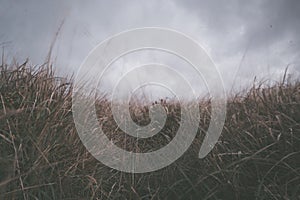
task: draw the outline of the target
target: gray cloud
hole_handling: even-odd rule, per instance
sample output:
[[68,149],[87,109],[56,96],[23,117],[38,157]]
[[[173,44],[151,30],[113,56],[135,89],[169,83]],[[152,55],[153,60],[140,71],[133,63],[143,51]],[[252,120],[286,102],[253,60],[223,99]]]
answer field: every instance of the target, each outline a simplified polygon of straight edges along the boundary
[[[44,61],[59,24],[65,19],[65,23],[56,44],[54,51],[58,71],[65,74],[75,72],[78,67],[95,45],[113,34],[129,29],[148,26],[155,26],[171,28],[185,33],[196,39],[206,49],[221,71],[227,89],[230,89],[235,75],[237,75],[235,84],[237,88],[252,81],[255,76],[276,79],[281,76],[286,66],[290,64],[290,72],[296,75],[300,73],[300,22],[300,2],[295,0],[286,1],[282,0],[270,1],[250,1],[246,2],[234,1],[199,1],[195,0],[179,1],[109,1],[43,1],[45,2],[31,0],[26,2],[14,0],[3,0],[0,4],[0,45],[5,46],[6,53],[11,57],[15,57],[19,60],[29,57],[35,65]],[[195,83],[194,78],[191,82]]]

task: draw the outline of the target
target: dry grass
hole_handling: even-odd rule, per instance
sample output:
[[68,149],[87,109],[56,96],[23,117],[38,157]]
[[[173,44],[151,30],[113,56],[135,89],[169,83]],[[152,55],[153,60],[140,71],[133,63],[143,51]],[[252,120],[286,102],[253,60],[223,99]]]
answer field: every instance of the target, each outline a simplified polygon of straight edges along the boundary
[[[256,199],[300,199],[300,82],[291,84],[281,83],[268,87],[255,86],[245,93],[231,98],[228,102],[227,118],[222,135],[213,151],[204,159],[197,159],[198,153],[203,136],[209,122],[210,104],[209,100],[198,101],[201,111],[200,129],[194,142],[186,153],[178,160],[170,166],[155,172],[143,174],[126,174],[109,168],[94,159],[85,149],[77,135],[73,121],[71,109],[71,93],[72,83],[55,78],[51,68],[43,66],[36,68],[27,67],[25,62],[23,65],[9,66],[2,64],[0,70],[0,199]],[[132,137],[125,137],[118,128],[113,120],[108,100],[101,98],[97,102],[97,109],[99,113],[99,120],[108,136],[118,145],[128,150],[145,151],[165,145],[176,133],[180,119],[180,107],[177,102],[170,102],[166,105],[169,111],[168,119],[161,133],[147,140],[137,140]],[[136,103],[131,108],[134,120],[141,125],[149,123],[148,107]]]

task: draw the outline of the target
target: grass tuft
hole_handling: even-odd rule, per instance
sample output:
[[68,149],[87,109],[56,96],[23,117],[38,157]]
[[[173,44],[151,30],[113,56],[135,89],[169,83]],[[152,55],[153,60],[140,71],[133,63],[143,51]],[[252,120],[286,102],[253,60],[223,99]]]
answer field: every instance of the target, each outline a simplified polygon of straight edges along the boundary
[[[83,146],[76,132],[71,110],[72,94],[72,80],[56,78],[52,70],[48,65],[33,68],[25,64],[10,66],[3,64],[0,68],[0,199],[256,199],[300,199],[300,82],[291,83],[281,82],[268,87],[256,85],[244,93],[233,96],[228,101],[226,122],[221,136],[217,144],[211,153],[203,159],[197,159],[198,153],[205,131],[208,127],[210,118],[210,101],[206,99],[199,100],[200,113],[201,117],[198,134],[192,145],[182,157],[169,166],[156,172],[141,174],[127,174],[108,168],[93,158]],[[165,125],[159,134],[148,139],[137,139],[123,134],[114,121],[110,108],[110,102],[104,97],[97,99],[97,108],[99,120],[107,136],[113,140],[115,144],[127,150],[141,152],[157,149],[168,143],[175,135],[180,123],[180,105],[175,101],[163,102],[168,111],[168,117]],[[131,104],[132,119],[138,124],[143,125],[149,123],[149,107],[137,101]]]

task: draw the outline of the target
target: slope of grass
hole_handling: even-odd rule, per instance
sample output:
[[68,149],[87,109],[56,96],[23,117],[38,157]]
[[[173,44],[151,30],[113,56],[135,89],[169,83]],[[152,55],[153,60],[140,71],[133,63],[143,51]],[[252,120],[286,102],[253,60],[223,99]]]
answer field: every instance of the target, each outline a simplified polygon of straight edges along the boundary
[[[186,153],[172,165],[158,171],[144,174],[127,174],[108,168],[93,158],[83,146],[76,132],[72,116],[71,105],[71,96],[72,83],[55,77],[51,69],[44,67],[34,68],[24,65],[8,66],[4,64],[0,67],[0,199],[256,199],[300,199],[300,83],[279,83],[269,87],[254,86],[243,95],[237,95],[228,100],[227,115],[226,121],[221,138],[211,153],[205,159],[197,159],[198,153],[205,131],[209,125],[210,101],[203,99],[199,104],[201,111],[200,129],[194,142]],[[177,102],[170,102],[166,105],[169,111],[167,121],[161,133],[149,139],[138,141],[134,138],[125,136],[118,128],[113,120],[110,108],[110,102],[104,98],[98,98],[97,103],[97,109],[100,121],[106,134],[118,145],[128,150],[143,151],[160,147],[168,143],[175,134],[180,122],[180,107]],[[136,102],[131,108],[133,119],[139,124],[149,124],[149,108]]]

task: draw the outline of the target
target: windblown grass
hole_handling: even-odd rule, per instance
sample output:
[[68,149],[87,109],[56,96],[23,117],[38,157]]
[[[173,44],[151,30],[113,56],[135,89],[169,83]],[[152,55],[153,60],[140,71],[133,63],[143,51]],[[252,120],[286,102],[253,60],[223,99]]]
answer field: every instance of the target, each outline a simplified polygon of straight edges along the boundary
[[[36,68],[28,67],[25,62],[23,65],[9,66],[2,64],[0,70],[0,199],[256,199],[300,199],[300,83],[278,83],[269,87],[263,87],[256,85],[244,94],[236,95],[228,100],[227,117],[221,138],[211,153],[204,159],[197,158],[205,130],[208,128],[210,116],[210,101],[204,99],[199,102],[201,113],[200,129],[194,142],[189,149],[181,158],[171,165],[156,172],[141,174],[127,174],[108,168],[93,158],[83,146],[76,132],[72,116],[71,105],[71,99],[72,81],[67,82],[55,77],[51,69],[44,66]],[[110,108],[110,102],[104,97],[97,100],[97,109],[100,121],[106,134],[119,146],[128,150],[143,151],[160,147],[168,143],[176,133],[180,120],[180,107],[177,102],[168,102],[166,106],[169,112],[167,121],[161,133],[149,139],[137,141],[134,137],[125,136],[115,123]],[[131,108],[133,120],[141,125],[149,123],[149,108],[136,102]]]

